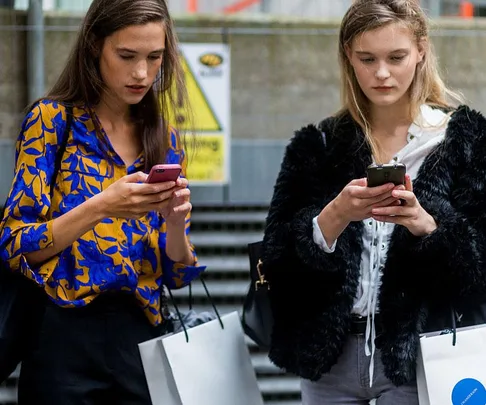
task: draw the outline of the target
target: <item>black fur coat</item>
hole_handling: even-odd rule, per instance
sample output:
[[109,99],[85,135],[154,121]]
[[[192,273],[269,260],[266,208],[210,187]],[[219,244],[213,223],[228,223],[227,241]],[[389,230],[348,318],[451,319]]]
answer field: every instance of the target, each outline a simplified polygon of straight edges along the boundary
[[[371,162],[371,155],[362,132],[349,115],[326,119],[317,127],[310,125],[297,131],[287,148],[276,184],[266,224],[262,257],[265,271],[271,284],[271,302],[275,320],[269,357],[276,365],[304,378],[316,381],[336,363],[349,331],[351,312],[358,287],[360,268],[362,222],[352,222],[340,236],[334,254],[327,254],[313,242],[312,219],[353,179],[365,177],[367,167]],[[382,351],[382,359],[387,377],[398,385],[414,379],[420,332],[448,327],[452,324],[451,305],[462,314],[460,326],[476,322],[472,312],[486,296],[486,118],[463,105],[452,115],[444,140],[431,152],[422,165],[414,184],[414,191],[421,205],[437,221],[438,229],[426,237],[415,237],[403,226],[396,226],[390,242],[380,293],[380,309],[384,330],[375,343]],[[327,135],[325,144],[321,130]]]

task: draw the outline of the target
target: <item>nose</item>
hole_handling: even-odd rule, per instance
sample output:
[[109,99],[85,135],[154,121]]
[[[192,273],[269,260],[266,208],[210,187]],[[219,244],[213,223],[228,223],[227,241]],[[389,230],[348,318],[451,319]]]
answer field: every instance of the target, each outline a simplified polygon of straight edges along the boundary
[[133,78],[139,81],[141,81],[147,78],[147,63],[145,60],[141,60],[136,66],[133,72]]
[[378,69],[375,74],[376,78],[379,80],[385,80],[390,77],[390,73],[388,67],[386,63],[381,63],[378,67]]

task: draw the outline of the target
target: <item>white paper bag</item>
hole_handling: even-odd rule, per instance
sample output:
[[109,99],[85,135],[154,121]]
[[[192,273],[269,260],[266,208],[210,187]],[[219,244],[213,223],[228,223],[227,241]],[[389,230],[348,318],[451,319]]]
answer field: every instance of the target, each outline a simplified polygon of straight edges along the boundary
[[238,313],[234,312],[221,317],[224,330],[217,319],[187,330],[190,342],[186,342],[185,333],[168,335],[138,344],[153,405],[264,405],[244,337]]
[[486,324],[471,328],[457,329],[457,344],[453,347],[453,334],[431,336],[425,336],[421,338],[417,367],[417,381],[420,405],[486,405]]

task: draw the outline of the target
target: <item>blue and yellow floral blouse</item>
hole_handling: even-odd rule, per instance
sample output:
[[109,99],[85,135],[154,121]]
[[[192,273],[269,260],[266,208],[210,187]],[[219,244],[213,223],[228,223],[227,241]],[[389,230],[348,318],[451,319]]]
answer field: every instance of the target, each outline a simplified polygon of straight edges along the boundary
[[[161,324],[160,301],[160,290],[162,283],[171,288],[179,288],[186,285],[204,270],[205,266],[189,266],[171,261],[165,251],[166,241],[165,222],[159,214],[153,212],[137,220],[118,218],[106,218],[62,252],[36,268],[29,265],[24,254],[48,247],[53,243],[52,224],[53,219],[69,211],[124,176],[143,169],[144,160],[142,155],[128,168],[107,141],[108,147],[97,138],[92,120],[83,107],[74,108],[74,117],[65,152],[62,158],[52,201],[50,197],[51,178],[54,170],[57,147],[60,143],[66,126],[66,110],[60,103],[44,100],[37,104],[24,120],[16,148],[16,164],[13,185],[6,204],[0,237],[0,257],[12,271],[19,271],[42,286],[53,301],[62,307],[77,307],[87,305],[99,294],[105,291],[125,291],[134,294],[152,324]],[[169,152],[166,159],[166,163],[181,163],[185,170],[186,160],[176,132],[172,132]],[[189,230],[190,221],[187,217],[186,234]],[[106,152],[114,163],[105,160]]]

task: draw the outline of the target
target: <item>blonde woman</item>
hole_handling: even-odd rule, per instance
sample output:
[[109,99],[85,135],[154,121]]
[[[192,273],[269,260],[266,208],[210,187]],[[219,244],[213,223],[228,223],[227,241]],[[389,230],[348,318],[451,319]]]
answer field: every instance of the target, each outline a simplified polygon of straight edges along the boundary
[[[339,39],[339,57],[342,69],[343,107],[336,115],[297,131],[287,148],[275,189],[266,225],[263,249],[264,268],[271,284],[270,292],[275,321],[269,356],[275,364],[302,377],[303,405],[342,404],[367,404],[375,398],[377,405],[410,405],[418,403],[415,375],[419,333],[451,327],[453,314],[460,326],[477,323],[480,305],[486,298],[486,270],[482,264],[485,260],[486,204],[485,183],[486,119],[466,106],[454,108],[449,103],[450,95],[439,75],[429,37],[426,17],[417,0],[355,0],[343,19]],[[368,188],[366,174],[370,163],[403,163],[407,170],[404,185],[390,183]]]

